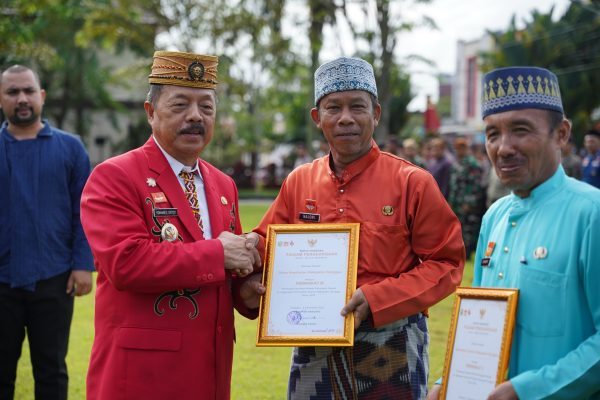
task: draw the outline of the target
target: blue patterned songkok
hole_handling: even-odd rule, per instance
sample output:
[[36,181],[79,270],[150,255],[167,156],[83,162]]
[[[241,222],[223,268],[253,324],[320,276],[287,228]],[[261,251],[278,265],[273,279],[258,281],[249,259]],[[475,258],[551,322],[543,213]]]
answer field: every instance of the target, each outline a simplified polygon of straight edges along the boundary
[[315,105],[319,102],[321,98],[331,93],[336,92],[355,90],[364,90],[378,97],[373,68],[368,62],[359,58],[354,58],[342,57],[326,63],[322,65],[316,70],[314,75],[315,85]]
[[546,69],[535,67],[510,67],[493,70],[483,77],[482,110],[482,119],[489,115],[507,111],[532,108],[556,111],[564,114],[558,81],[555,74]]

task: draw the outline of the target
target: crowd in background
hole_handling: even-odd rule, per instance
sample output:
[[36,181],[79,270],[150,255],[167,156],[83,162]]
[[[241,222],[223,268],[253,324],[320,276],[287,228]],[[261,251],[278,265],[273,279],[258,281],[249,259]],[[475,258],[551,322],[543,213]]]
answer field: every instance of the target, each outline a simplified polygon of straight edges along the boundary
[[[384,145],[384,149],[408,160],[417,165],[425,168],[433,175],[446,199],[461,222],[463,230],[463,235],[468,258],[475,250],[482,216],[492,203],[510,192],[500,182],[486,154],[484,144],[474,143],[467,137],[456,137],[450,140],[437,136],[424,141],[420,149],[418,143],[413,139],[405,139],[400,146],[394,138]],[[585,134],[584,146],[579,152],[571,141],[562,150],[562,165],[568,175],[576,179],[583,180],[600,188],[599,176],[600,162],[600,133],[596,130],[591,130]]]
[[[509,192],[500,183],[489,175],[495,175],[486,154],[483,145],[471,143],[470,139],[466,137],[455,137],[451,140],[438,136],[432,136],[423,142],[420,147],[417,141],[411,138],[404,140],[393,153],[429,171],[434,177],[446,199],[461,222],[467,255],[468,258],[475,250],[482,217],[489,204]],[[394,150],[394,144],[390,147],[387,142],[384,146],[384,151]],[[496,182],[491,186],[490,181]]]
[[[429,171],[434,177],[446,199],[461,222],[466,249],[468,258],[474,253],[476,245],[482,217],[485,212],[493,202],[509,193],[499,180],[488,159],[483,143],[472,141],[471,137],[450,135],[446,137],[440,136],[432,136],[419,142],[413,138],[400,139],[392,137],[379,145],[382,150],[405,159],[416,165]],[[578,150],[573,142],[569,142],[562,150],[562,164],[568,176],[585,181],[600,188],[600,133],[596,130],[591,130],[585,134],[584,146]],[[270,163],[258,172],[254,183],[263,188],[278,188],[285,176],[301,164],[310,162],[315,158],[322,157],[328,153],[327,142],[318,142],[314,158],[303,143],[295,145],[289,155],[282,160],[281,164]],[[238,171],[236,176],[249,176],[248,172],[242,174]]]

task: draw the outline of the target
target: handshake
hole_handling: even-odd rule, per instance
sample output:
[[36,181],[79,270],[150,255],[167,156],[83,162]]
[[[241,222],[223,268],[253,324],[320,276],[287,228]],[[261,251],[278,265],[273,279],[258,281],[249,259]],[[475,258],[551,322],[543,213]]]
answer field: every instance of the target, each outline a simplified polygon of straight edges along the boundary
[[217,238],[222,243],[224,250],[224,257],[225,269],[240,277],[244,277],[253,272],[253,270],[261,267],[261,261],[260,256],[256,247],[259,241],[259,236],[253,232],[239,236],[227,231],[223,231]]
[[[240,277],[245,277],[249,275],[257,268],[261,268],[261,261],[260,256],[256,247],[259,241],[259,236],[253,232],[238,236],[230,232],[224,231],[216,238],[221,241],[224,249],[225,269]],[[260,297],[264,294],[266,289],[261,282],[261,274],[257,273],[245,279],[239,290],[240,296],[246,307],[250,309],[256,309],[259,305]]]

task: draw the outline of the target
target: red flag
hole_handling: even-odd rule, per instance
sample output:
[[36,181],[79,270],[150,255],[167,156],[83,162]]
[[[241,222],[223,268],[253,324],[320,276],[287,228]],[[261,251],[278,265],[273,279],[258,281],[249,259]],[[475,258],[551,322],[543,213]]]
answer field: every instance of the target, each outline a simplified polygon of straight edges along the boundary
[[427,96],[427,107],[424,113],[424,127],[426,133],[438,133],[440,126],[440,121],[438,113],[436,108],[432,101],[431,102],[430,96]]

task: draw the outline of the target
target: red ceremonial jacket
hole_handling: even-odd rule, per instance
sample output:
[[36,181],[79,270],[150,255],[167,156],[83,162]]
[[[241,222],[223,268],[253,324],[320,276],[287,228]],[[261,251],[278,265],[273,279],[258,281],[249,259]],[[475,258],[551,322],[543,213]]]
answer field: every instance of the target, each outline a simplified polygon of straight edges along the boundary
[[[233,305],[245,316],[255,317],[235,295],[241,281],[225,273],[223,247],[218,239],[204,240],[178,180],[157,144],[150,138],[144,146],[106,161],[94,169],[83,191],[81,206],[81,220],[93,253],[98,273],[95,312],[95,336],[87,379],[87,400],[142,399],[146,400],[229,399],[234,336]],[[223,230],[241,234],[236,187],[233,180],[203,160],[198,161],[204,182],[212,232],[215,239]],[[176,226],[178,238],[171,242],[162,239],[161,230],[166,223]]]

